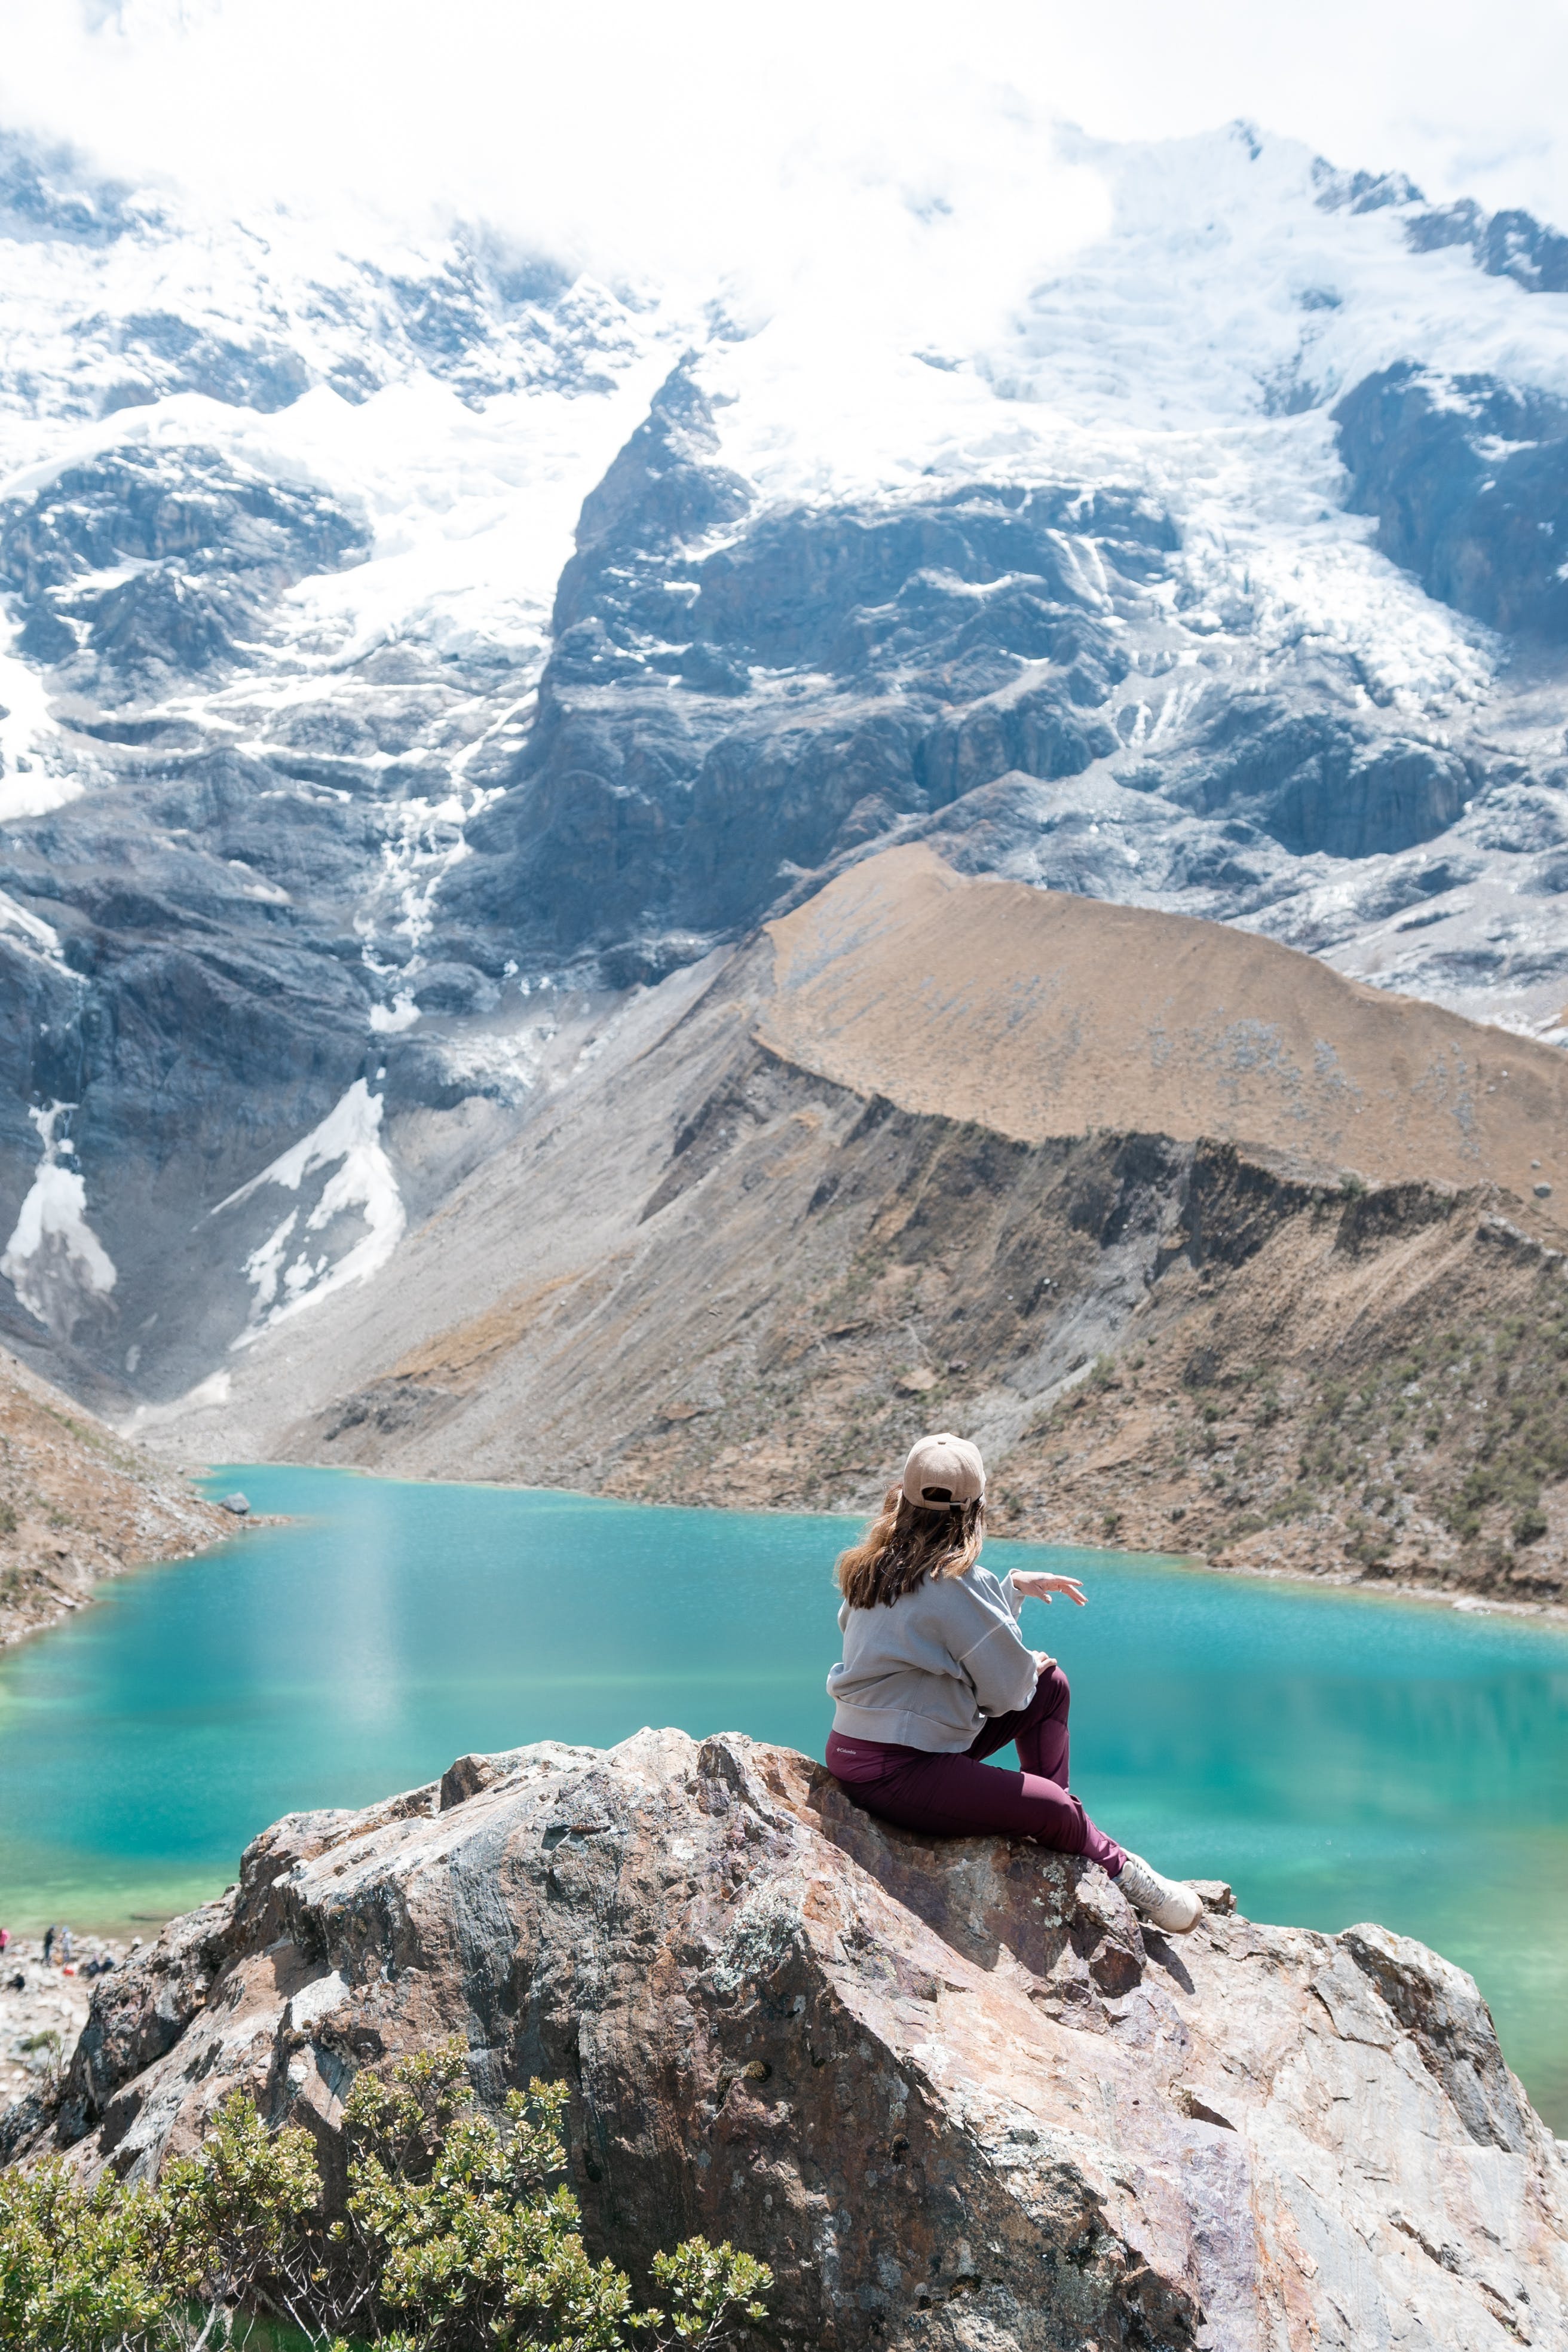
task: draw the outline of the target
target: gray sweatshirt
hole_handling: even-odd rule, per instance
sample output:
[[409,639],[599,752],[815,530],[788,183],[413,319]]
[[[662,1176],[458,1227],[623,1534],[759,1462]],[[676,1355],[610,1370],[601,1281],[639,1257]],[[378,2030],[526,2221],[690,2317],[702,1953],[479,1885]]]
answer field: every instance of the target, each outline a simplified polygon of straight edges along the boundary
[[1008,1578],[1000,1580],[978,1564],[958,1579],[929,1579],[891,1604],[862,1609],[840,1606],[845,1657],[828,1675],[827,1690],[836,1702],[834,1729],[842,1736],[939,1752],[961,1752],[971,1745],[986,1718],[1024,1707],[1035,1693],[1037,1670],[1035,1655],[1021,1641],[1016,1621],[1021,1600]]

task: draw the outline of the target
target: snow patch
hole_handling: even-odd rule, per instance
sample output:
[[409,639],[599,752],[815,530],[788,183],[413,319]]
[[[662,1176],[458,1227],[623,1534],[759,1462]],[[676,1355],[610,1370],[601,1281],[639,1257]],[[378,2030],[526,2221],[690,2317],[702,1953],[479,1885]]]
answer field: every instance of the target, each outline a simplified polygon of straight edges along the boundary
[[387,1265],[405,1231],[405,1213],[391,1162],[381,1139],[384,1097],[372,1095],[364,1079],[357,1079],[318,1127],[216,1207],[212,1215],[239,1206],[269,1185],[298,1192],[308,1175],[337,1164],[303,1224],[303,1234],[323,1234],[340,1215],[354,1214],[365,1230],[335,1259],[326,1247],[313,1256],[308,1244],[289,1259],[301,1212],[292,1208],[244,1261],[243,1272],[255,1291],[251,1323],[231,1346],[247,1347],[260,1332],[355,1282],[370,1280]]
[[58,750],[58,731],[49,715],[45,684],[38,672],[8,647],[0,651],[0,822],[9,822],[44,814],[77,797],[84,788],[79,774],[70,768],[62,772],[55,764]]
[[47,1108],[34,1108],[28,1113],[40,1137],[44,1153],[0,1263],[22,1306],[51,1330],[68,1338],[85,1310],[114,1290],[118,1270],[87,1221],[85,1180],[77,1170],[62,1165],[62,1154],[75,1154],[69,1138],[57,1137],[58,1121],[78,1106],[56,1101]]
[[50,924],[31,913],[4,891],[0,891],[0,934],[6,934],[26,952],[36,955],[66,970],[58,934]]

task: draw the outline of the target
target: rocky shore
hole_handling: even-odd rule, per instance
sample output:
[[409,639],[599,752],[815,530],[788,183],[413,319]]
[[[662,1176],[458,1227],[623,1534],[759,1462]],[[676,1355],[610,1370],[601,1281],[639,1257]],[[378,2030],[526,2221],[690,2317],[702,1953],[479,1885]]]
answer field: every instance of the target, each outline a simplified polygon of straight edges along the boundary
[[96,1937],[75,1938],[68,1960],[53,1952],[47,1962],[41,1937],[13,1937],[0,1958],[0,2110],[36,2093],[49,2093],[68,2063],[87,2019],[91,1993],[100,1977],[121,1966],[140,1945]]
[[0,1349],[0,1648],[40,1630],[85,1605],[95,1584],[137,1565],[190,1556],[235,1532],[237,1518],[199,1495],[179,1470],[149,1455]]
[[1474,1981],[1423,1947],[1369,1925],[1331,1936],[1246,1921],[1222,1885],[1204,1885],[1205,1919],[1185,1940],[1146,1930],[1098,1868],[1001,1840],[926,1843],[854,1811],[819,1766],[742,1738],[647,1730],[607,1752],[548,1744],[455,1762],[440,1781],[363,1811],[289,1816],[251,1844],[237,1885],[100,1983],[65,2081],[10,2109],[0,2128],[9,2159],[62,2147],[83,2169],[142,2178],[199,2138],[226,2092],[245,2085],[268,2116],[307,2124],[333,2180],[344,2096],[356,2072],[458,2032],[484,2104],[538,2073],[570,2084],[570,2169],[591,2237],[637,2271],[674,2232],[728,2236],[773,2265],[773,2340],[814,2347],[1360,2352],[1373,2345],[1455,2352],[1562,2345],[1568,2328],[1568,2164],[1510,2072]]

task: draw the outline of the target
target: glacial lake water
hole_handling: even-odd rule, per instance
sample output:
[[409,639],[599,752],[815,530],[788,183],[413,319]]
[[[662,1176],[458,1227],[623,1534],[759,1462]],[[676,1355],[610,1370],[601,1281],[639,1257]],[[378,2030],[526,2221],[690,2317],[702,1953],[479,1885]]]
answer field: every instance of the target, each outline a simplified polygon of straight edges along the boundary
[[[257,1512],[291,1514],[290,1525],[249,1530],[205,1558],[120,1579],[92,1608],[0,1659],[0,1922],[30,1931],[49,1920],[138,1932],[223,1888],[248,1836],[286,1810],[365,1801],[435,1777],[455,1755],[548,1738],[608,1745],[647,1723],[742,1730],[821,1755],[830,1716],[822,1679],[838,1651],[830,1568],[848,1524],[835,1518],[658,1509],[543,1492],[387,1481],[329,1470],[226,1467],[208,1491],[245,1488]],[[1542,1622],[1207,1572],[1122,1555],[991,1543],[988,1562],[1046,1561],[1083,1576],[1090,1606],[1025,1604],[1026,1637],[1059,1654],[1073,1682],[1074,1784],[1101,1825],[1175,1874],[1226,1877],[1252,1916],[1331,1929],[1369,1917],[1426,1940],[1475,1973],[1495,2011],[1509,2056],[1559,2132],[1568,2134],[1568,1631]]]

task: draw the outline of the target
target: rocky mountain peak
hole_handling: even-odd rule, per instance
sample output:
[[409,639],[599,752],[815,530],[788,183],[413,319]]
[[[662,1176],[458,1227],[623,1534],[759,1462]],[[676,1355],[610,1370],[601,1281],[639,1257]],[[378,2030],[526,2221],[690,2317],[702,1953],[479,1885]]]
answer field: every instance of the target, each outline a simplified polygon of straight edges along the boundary
[[[0,415],[0,980],[14,1008],[0,1064],[0,1255],[25,1267],[0,1316],[15,1346],[106,1406],[156,1409],[232,1372],[261,1315],[335,1295],[338,1266],[370,1280],[365,1221],[405,1232],[579,1067],[578,1054],[644,989],[744,936],[868,854],[926,838],[963,869],[1260,931],[1358,976],[1561,1042],[1568,802],[1561,653],[1563,309],[1552,233],[1521,218],[1432,207],[1406,180],[1342,173],[1253,125],[1077,153],[1107,188],[1110,229],[1021,285],[999,324],[889,326],[875,307],[837,336],[788,300],[738,330],[717,299],[576,275],[479,219],[418,234],[295,211],[217,220],[175,188],[135,189],[13,134],[0,165],[8,275]],[[37,1315],[21,1251],[40,1178],[37,1117],[68,1104],[83,1230],[67,1267],[105,1258],[117,1278]],[[358,1086],[378,1105],[374,1181],[321,1162]],[[273,1266],[285,1207],[264,1175],[300,1156],[300,1238]]]

